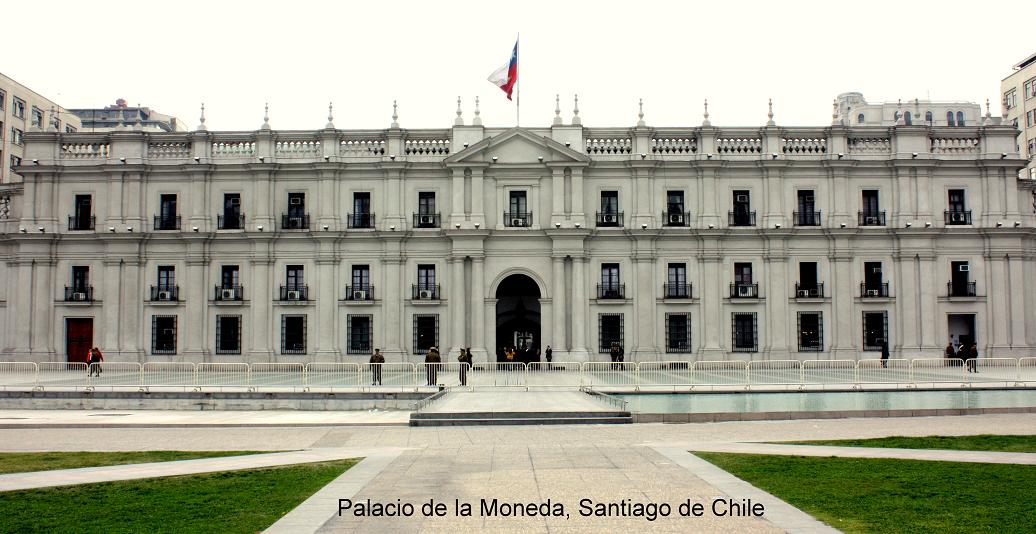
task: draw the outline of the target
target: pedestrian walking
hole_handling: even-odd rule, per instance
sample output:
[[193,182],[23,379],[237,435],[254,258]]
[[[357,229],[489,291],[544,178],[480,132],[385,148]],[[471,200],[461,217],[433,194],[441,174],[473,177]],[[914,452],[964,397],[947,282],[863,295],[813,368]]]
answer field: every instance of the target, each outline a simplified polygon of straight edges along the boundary
[[460,354],[457,359],[460,363],[459,368],[459,378],[461,386],[466,386],[466,380],[468,369],[472,364],[473,360],[470,347],[464,348],[460,348]]
[[544,354],[546,363],[548,364],[548,370],[552,370],[552,349],[550,345],[547,345]]
[[439,365],[441,362],[441,358],[439,353],[437,347],[433,346],[427,352],[425,360],[427,371],[427,385],[431,386],[435,386],[437,382],[437,373]]
[[881,364],[882,368],[887,368],[888,360],[890,356],[889,349],[887,341],[883,341],[881,348]]
[[382,385],[382,369],[385,362],[384,356],[380,353],[380,349],[375,348],[374,352],[369,361],[371,365],[372,377],[372,385]]
[[977,364],[978,354],[977,343],[973,342],[971,346],[967,356],[968,370],[970,372],[977,373]]
[[99,377],[102,371],[101,364],[104,360],[102,353],[98,347],[94,347],[89,350],[87,364],[88,362],[88,377],[93,376]]

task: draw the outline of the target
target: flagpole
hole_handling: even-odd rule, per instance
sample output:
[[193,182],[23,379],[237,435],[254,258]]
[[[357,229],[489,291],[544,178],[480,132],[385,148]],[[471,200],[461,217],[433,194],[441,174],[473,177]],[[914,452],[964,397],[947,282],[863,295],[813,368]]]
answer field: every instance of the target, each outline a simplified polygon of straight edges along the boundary
[[[517,85],[516,90],[516,127],[520,127],[520,82],[516,82]],[[520,69],[520,62],[518,61],[518,57],[520,53],[520,31],[516,37],[516,64]]]

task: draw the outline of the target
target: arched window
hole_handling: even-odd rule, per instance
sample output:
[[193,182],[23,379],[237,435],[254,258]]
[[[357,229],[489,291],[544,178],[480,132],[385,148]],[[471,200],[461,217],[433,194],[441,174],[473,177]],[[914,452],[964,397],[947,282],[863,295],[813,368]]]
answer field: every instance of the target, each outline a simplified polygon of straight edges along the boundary
[[933,115],[931,111],[926,111],[925,117],[925,121],[927,125],[932,125],[933,121]]
[[863,124],[865,121],[865,117],[863,113],[860,113],[858,116],[858,124]]
[[904,120],[906,125],[912,125],[912,116],[911,114],[908,110],[904,115]]
[[964,115],[962,111],[958,111],[956,115],[957,119],[957,126],[965,126],[965,122]]
[[954,126],[954,116],[952,111],[948,111],[947,114],[947,126]]

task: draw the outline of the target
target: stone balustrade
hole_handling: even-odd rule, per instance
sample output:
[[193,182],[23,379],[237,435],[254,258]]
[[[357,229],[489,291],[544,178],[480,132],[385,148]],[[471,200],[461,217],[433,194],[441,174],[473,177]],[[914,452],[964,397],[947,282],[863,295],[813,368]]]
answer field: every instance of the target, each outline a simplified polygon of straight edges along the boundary
[[632,153],[633,143],[629,137],[621,137],[619,138],[589,138],[585,140],[585,149],[587,154],[592,155],[624,155]]
[[450,141],[448,138],[432,139],[415,139],[407,138],[404,142],[404,154],[411,156],[448,156],[450,152]]
[[216,158],[231,158],[250,157],[255,155],[256,151],[256,144],[254,140],[228,140],[224,141],[221,140],[212,142],[211,149],[211,157]]
[[848,142],[849,152],[855,154],[887,154],[891,153],[891,141],[889,137],[849,137]]
[[782,152],[787,155],[819,155],[827,152],[827,138],[813,138],[783,137],[781,141]]
[[691,155],[696,153],[698,149],[697,137],[656,137],[651,139],[651,150],[652,154],[664,156],[667,155]]
[[148,158],[153,159],[185,159],[191,157],[192,143],[188,141],[173,141],[171,142],[149,142],[148,147]]
[[717,137],[715,140],[715,148],[717,152],[723,155],[754,155],[762,153],[762,140],[757,137]]
[[383,139],[361,138],[347,138],[340,141],[339,155],[344,158],[367,157],[380,157],[386,154],[386,141]]
[[295,139],[297,140],[279,140],[275,142],[274,147],[275,156],[279,158],[303,158],[316,159],[322,155],[322,148],[321,141],[317,140]]
[[934,154],[974,154],[980,152],[980,138],[976,137],[955,137],[951,138],[931,138],[931,152]]
[[110,144],[107,142],[96,142],[94,143],[82,142],[61,143],[59,156],[63,159],[108,159],[110,152]]

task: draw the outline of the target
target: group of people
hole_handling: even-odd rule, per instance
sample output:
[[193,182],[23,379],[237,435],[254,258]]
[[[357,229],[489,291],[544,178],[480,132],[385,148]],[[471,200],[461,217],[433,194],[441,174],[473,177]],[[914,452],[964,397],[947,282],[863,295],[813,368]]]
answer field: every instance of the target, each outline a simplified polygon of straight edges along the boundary
[[103,362],[104,358],[102,353],[98,347],[94,347],[89,350],[87,357],[88,377],[95,376],[99,377],[103,369],[100,364]]
[[[370,358],[369,363],[378,365],[372,365],[372,385],[383,385],[382,380],[382,366],[385,362],[384,355],[375,347],[374,352]],[[468,364],[459,366],[459,377],[461,385],[466,385],[468,367],[472,364],[473,360],[470,347],[464,348],[462,347],[458,356],[458,361],[463,364]],[[425,364],[442,364],[442,358],[437,347],[433,346],[428,349],[425,358]],[[426,365],[427,381],[426,385],[433,386],[437,385],[439,365]]]
[[[504,346],[502,351],[503,357],[503,362],[508,363],[532,363],[540,361],[540,351],[531,344],[527,345],[523,343],[515,347],[511,346]],[[547,360],[549,363],[551,350],[549,346],[547,348]]]
[[960,358],[966,362],[966,367],[968,372],[977,373],[977,366],[978,352],[977,343],[973,342],[969,346],[962,343],[955,345],[951,339],[945,349],[945,358],[950,359]]

